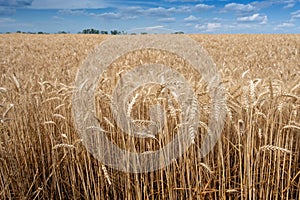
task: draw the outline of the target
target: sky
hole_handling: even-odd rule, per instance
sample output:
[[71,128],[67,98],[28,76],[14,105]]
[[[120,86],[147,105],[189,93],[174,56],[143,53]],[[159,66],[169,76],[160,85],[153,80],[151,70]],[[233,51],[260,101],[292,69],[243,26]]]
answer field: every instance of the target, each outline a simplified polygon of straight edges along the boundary
[[93,28],[99,30],[107,31],[116,30],[123,31],[127,33],[172,33],[180,31],[186,33],[205,33],[209,34],[236,33],[300,33],[300,0],[239,1],[221,0],[216,1],[208,0],[153,0],[149,1],[133,0],[0,0],[0,33],[21,31],[28,32],[41,32],[55,33],[62,31],[73,33],[77,33],[85,29]]

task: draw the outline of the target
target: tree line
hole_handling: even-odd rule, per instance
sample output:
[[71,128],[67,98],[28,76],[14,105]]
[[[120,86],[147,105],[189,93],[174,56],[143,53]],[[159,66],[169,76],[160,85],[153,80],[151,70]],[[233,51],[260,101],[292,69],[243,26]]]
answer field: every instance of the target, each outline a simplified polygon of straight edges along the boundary
[[111,35],[115,35],[128,34],[124,31],[112,30],[110,32],[108,31],[103,31],[102,29],[102,31],[95,29],[91,28],[93,29],[85,29],[78,33],[81,34],[108,34],[110,33]]
[[[127,35],[127,32],[123,31],[113,30],[109,31],[103,30],[99,30],[92,28],[88,29],[84,29],[81,31],[77,33],[80,34],[102,34],[109,35],[107,34],[114,35]],[[40,31],[36,32],[30,32],[16,31],[15,33],[32,34],[48,34],[50,33]],[[70,34],[70,32],[62,31],[60,31],[55,34]],[[174,32],[174,34],[183,34],[185,33],[180,31],[178,32]],[[139,34],[148,34],[147,32],[143,32]],[[131,35],[136,35],[136,33],[131,33]],[[6,32],[7,34],[12,32]]]

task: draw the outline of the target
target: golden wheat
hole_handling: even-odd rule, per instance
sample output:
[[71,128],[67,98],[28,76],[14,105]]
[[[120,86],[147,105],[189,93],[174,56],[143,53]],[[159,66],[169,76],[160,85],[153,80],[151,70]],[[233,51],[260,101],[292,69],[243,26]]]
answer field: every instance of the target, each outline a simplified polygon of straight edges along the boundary
[[[208,85],[187,61],[172,53],[160,50],[150,49],[129,52],[115,60],[103,74],[99,74],[100,79],[95,97],[95,117],[109,140],[124,150],[149,154],[168,144],[183,126],[182,117],[183,112],[171,89],[181,86],[181,82],[167,81],[161,85],[151,84],[139,89],[133,93],[127,104],[126,114],[138,128],[155,127],[157,135],[148,134],[146,138],[136,138],[124,133],[117,125],[110,107],[114,89],[119,80],[130,70],[145,63],[163,64],[179,72],[192,87],[196,95],[192,102],[192,108],[198,104],[199,112],[198,128],[191,127],[189,135],[194,144],[180,158],[176,159],[167,167],[158,171],[140,174],[125,173],[113,169],[97,160],[85,149],[83,140],[79,136],[73,121],[72,108],[72,97],[77,70],[83,61],[92,50],[109,36],[97,35],[42,35],[2,34],[0,40],[0,199],[175,199],[300,199],[300,102],[299,98],[300,66],[300,35],[189,35],[208,51],[221,72],[227,100],[225,107],[218,107],[214,109],[226,109],[227,116],[220,140],[210,153],[203,159],[199,154],[204,136],[210,133],[208,124],[211,111],[211,98],[208,93]],[[166,111],[164,115],[154,115],[162,110]],[[107,152],[112,158],[114,152]],[[92,130],[100,128],[91,126]],[[191,114],[196,115],[193,108]]]

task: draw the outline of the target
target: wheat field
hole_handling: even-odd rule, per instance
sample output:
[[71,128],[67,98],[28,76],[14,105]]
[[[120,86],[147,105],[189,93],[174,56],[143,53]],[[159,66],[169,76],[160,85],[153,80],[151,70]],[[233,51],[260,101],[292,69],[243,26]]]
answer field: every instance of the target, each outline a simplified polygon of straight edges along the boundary
[[206,49],[222,75],[222,82],[226,90],[226,119],[220,140],[207,157],[202,158],[198,155],[202,137],[208,122],[210,100],[207,91],[207,85],[201,81],[201,75],[195,74],[188,64],[161,51],[135,52],[122,57],[114,62],[101,77],[95,98],[99,123],[109,133],[108,137],[122,148],[137,152],[154,151],[172,139],[174,131],[180,122],[180,107],[173,98],[171,106],[164,103],[169,91],[163,92],[161,85],[154,85],[140,89],[133,94],[127,114],[142,126],[149,121],[149,107],[160,102],[167,111],[163,131],[168,137],[140,139],[123,134],[118,128],[109,106],[113,90],[126,67],[157,61],[176,69],[185,77],[191,77],[190,83],[198,82],[194,87],[201,110],[199,133],[194,137],[195,142],[182,157],[175,160],[167,167],[153,172],[135,174],[122,172],[105,165],[88,153],[75,127],[72,112],[72,96],[75,90],[74,83],[78,69],[91,51],[100,43],[110,36],[98,35],[46,35],[2,34],[0,38],[0,193],[0,199],[176,199],[300,199],[300,35],[188,35]]

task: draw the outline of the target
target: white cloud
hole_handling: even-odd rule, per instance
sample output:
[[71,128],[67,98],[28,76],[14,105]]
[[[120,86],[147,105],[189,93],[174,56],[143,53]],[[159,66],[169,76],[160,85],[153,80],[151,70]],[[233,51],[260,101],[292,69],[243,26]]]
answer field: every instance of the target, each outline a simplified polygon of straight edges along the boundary
[[240,12],[252,12],[256,10],[257,8],[254,6],[250,4],[244,4],[234,3],[230,3],[225,5],[223,11],[229,12],[227,11]]
[[296,19],[300,19],[300,10],[298,10],[296,11],[291,13],[292,19],[292,20]]
[[200,20],[201,19],[192,15],[191,15],[188,17],[184,18],[184,21],[187,22],[196,22]]
[[219,23],[208,23],[207,26],[207,30],[208,32],[221,28],[221,24]]
[[16,21],[15,19],[9,18],[0,18],[0,22],[1,24],[4,23],[2,24],[7,23],[12,23]]
[[[277,3],[287,4],[283,7],[286,9],[291,8],[293,8],[297,3],[297,0],[277,0],[279,2]],[[298,1],[299,3],[300,1],[298,0]]]
[[97,14],[92,13],[89,15],[97,17],[102,17],[108,19],[119,19],[123,17],[118,13],[108,12],[107,13]]
[[180,13],[189,12],[189,8],[185,6],[186,7],[177,7],[179,8],[173,7],[167,8],[159,7],[151,8],[143,10],[143,14],[145,15],[152,16],[169,16],[175,13]]
[[162,25],[158,25],[156,26],[152,26],[137,28],[132,29],[127,31],[129,33],[140,33],[145,32],[151,34],[162,34],[173,33],[177,31],[175,30],[169,29]]
[[33,0],[0,0],[0,15],[11,15],[15,14],[17,8],[24,8],[29,7],[32,3]]
[[167,16],[172,13],[176,12],[176,8],[175,7],[167,8],[159,7],[155,7],[157,8],[150,8],[144,11],[145,14],[155,16]]
[[189,3],[196,2],[202,2],[205,0],[163,0],[166,2],[171,2],[169,3],[178,2],[191,2]]
[[156,20],[159,22],[168,23],[172,23],[176,22],[176,19],[174,18],[163,18]]
[[199,25],[199,24],[195,26],[195,28],[201,30],[205,32],[212,32],[216,31],[216,30],[221,28],[222,27],[221,23],[205,23],[207,24]]
[[107,7],[108,4],[107,1],[99,0],[100,1],[90,0],[64,0],[66,1],[58,0],[34,0],[31,5],[30,8],[39,9],[86,9],[91,8],[89,9],[96,8],[103,8]]
[[11,15],[15,14],[16,10],[15,8],[5,7],[0,6],[0,15]]
[[123,13],[128,14],[139,15],[143,14],[144,10],[144,9],[138,6],[132,6],[128,7],[120,8],[120,11]]
[[82,15],[86,15],[86,16],[90,14],[88,13],[84,10],[78,10],[66,9],[62,9],[64,10],[60,10],[59,9],[58,14],[65,15],[78,15],[76,16]]
[[19,7],[23,7],[30,6],[32,4],[33,0],[0,0],[0,6],[8,7],[12,7],[14,8]]
[[261,25],[267,24],[268,20],[268,18],[265,14],[263,17],[263,20],[259,23],[261,24],[263,24]]
[[300,2],[299,0],[270,0],[266,1],[268,0],[264,0],[262,1],[254,1],[250,3],[253,6],[259,9],[265,8],[269,7],[273,5],[283,5],[281,4],[285,5],[282,7],[285,9],[293,8],[298,3],[296,2]]
[[292,23],[282,23],[278,25],[274,28],[276,29],[289,28],[293,27],[296,25]]
[[259,33],[263,33],[263,28],[258,24],[241,23],[226,21],[228,22],[223,21],[222,23],[215,22],[215,23],[209,22],[211,23],[200,24],[195,26],[195,28],[205,33],[242,33],[252,33],[254,32]]
[[87,12],[86,10],[82,10],[82,9],[77,10],[63,9],[65,10],[60,10],[59,9],[58,14],[65,15],[69,15],[86,16],[97,17],[101,18],[110,19],[130,19],[129,17],[121,15],[120,13],[109,12],[103,13],[98,14],[100,13]]
[[117,12],[94,13],[87,9],[63,9],[58,11],[59,14],[70,15],[79,15],[86,16],[99,17],[109,19],[136,19],[136,18],[145,16],[152,17],[160,17],[159,21],[163,22],[167,22],[172,23],[170,22],[175,22],[175,18],[169,16],[173,16],[178,13],[182,13],[189,12],[188,7],[172,7],[168,8],[160,7],[154,7],[145,9],[138,6],[133,6],[135,7],[131,7],[121,8],[116,11]]
[[182,6],[178,7],[178,12],[183,13],[187,13],[192,11],[191,7],[189,6]]
[[161,7],[153,7],[145,9],[141,7],[137,6],[133,6],[131,7],[127,7],[121,8],[119,9],[122,14],[129,15],[149,16],[160,17],[169,17],[177,13],[186,13],[191,11],[190,7],[186,6],[174,7],[167,8]]
[[64,20],[64,18],[60,17],[55,15],[55,16],[52,17],[52,19],[57,20]]
[[220,22],[224,20],[221,18],[215,17],[211,20],[215,22]]
[[160,7],[154,7],[145,9],[138,6],[134,6],[132,7],[120,8],[119,12],[123,14],[122,15],[132,16],[133,15],[145,16],[160,17],[169,18],[175,14],[180,13],[187,13],[191,11],[191,8],[187,6],[172,7],[168,8]]
[[260,22],[260,24],[266,24],[268,20],[268,19],[266,15],[261,15],[257,13],[254,14],[250,16],[241,17],[237,18],[237,21],[242,22]]
[[295,6],[295,3],[290,3],[284,6],[284,8],[287,8],[285,9],[290,8],[291,8]]
[[187,23],[183,26],[188,27],[195,27],[195,24],[191,23]]
[[159,29],[164,29],[164,26],[160,25],[156,26],[145,27],[145,30],[150,31],[156,30]]
[[194,7],[198,10],[207,10],[211,9],[215,7],[214,5],[200,4],[198,4]]
[[[23,30],[25,28],[30,28],[31,31],[34,26],[32,25],[34,24],[26,23],[20,23],[16,20],[12,18],[7,17],[1,18],[0,19],[0,27],[2,30],[0,32],[14,32],[19,30]],[[5,30],[2,29],[9,29],[7,30],[3,31]]]
[[246,4],[236,3],[232,3],[226,4],[222,10],[224,12],[232,11],[241,13],[244,12],[256,12],[262,9],[272,7],[270,6],[277,5],[284,5],[283,9],[284,8],[286,8],[286,9],[294,7],[297,3],[298,2],[300,2],[299,0],[270,0],[254,1],[254,0],[250,2],[252,3]]

